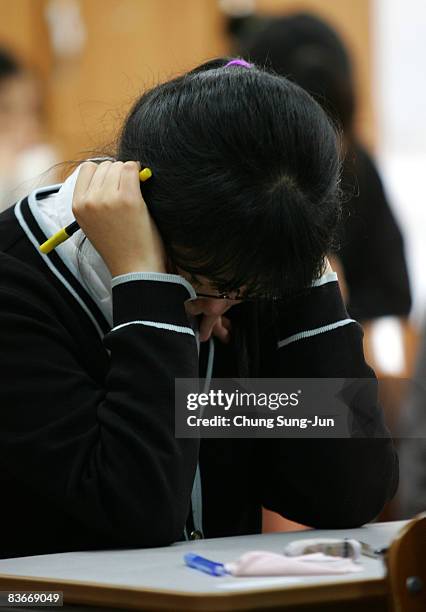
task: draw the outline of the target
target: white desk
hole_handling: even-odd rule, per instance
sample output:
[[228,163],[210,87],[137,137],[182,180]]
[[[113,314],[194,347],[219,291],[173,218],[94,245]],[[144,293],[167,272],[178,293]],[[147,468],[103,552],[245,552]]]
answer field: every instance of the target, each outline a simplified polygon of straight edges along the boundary
[[64,592],[64,601],[68,604],[107,605],[124,609],[185,611],[194,610],[224,610],[292,609],[296,606],[313,603],[326,605],[330,611],[332,603],[358,601],[360,597],[385,599],[386,593],[383,561],[362,557],[364,570],[358,573],[337,576],[285,577],[255,578],[213,577],[187,567],[183,563],[183,554],[191,550],[219,562],[231,561],[249,550],[259,549],[280,552],[289,541],[307,537],[350,537],[366,542],[375,548],[387,546],[406,521],[378,523],[351,530],[322,530],[287,533],[278,533],[184,542],[165,548],[66,553],[0,560],[0,590],[60,590]]

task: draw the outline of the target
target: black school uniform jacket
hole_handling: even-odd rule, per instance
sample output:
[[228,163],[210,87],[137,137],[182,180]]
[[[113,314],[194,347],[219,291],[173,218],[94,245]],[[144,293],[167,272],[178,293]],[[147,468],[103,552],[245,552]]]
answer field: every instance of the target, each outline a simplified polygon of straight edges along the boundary
[[[386,436],[379,439],[201,439],[176,439],[174,433],[174,378],[204,376],[207,343],[203,343],[199,356],[195,337],[185,314],[184,303],[190,296],[187,283],[174,276],[121,277],[113,288],[113,328],[109,325],[82,283],[56,252],[43,257],[37,247],[46,237],[32,212],[27,199],[0,215],[0,416],[0,557],[100,548],[161,546],[182,539],[185,526],[192,530],[191,493],[199,461],[198,493],[202,495],[202,526],[204,537],[227,536],[260,532],[262,506],[303,524],[320,528],[356,527],[376,517],[397,486],[397,459],[391,439],[386,434],[379,407],[371,406],[369,417]],[[347,316],[334,274],[285,306],[261,307],[251,302],[233,307],[229,312],[233,327],[232,340],[227,346],[215,341],[214,377],[374,377],[364,360],[361,327]],[[37,191],[38,199],[56,191],[52,188]]]
[[354,141],[345,159],[342,183],[345,192],[352,197],[344,203],[343,222],[341,226],[340,248],[337,254],[342,263],[349,294],[348,310],[355,319],[364,321],[386,316],[408,317],[411,306],[411,296],[407,264],[404,252],[404,240],[388,199],[380,176],[373,160],[367,151],[358,143]]

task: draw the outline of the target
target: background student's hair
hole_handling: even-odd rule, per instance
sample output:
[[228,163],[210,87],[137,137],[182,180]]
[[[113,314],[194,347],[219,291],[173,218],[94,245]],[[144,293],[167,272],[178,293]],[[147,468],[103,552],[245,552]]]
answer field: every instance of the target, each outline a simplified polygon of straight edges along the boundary
[[308,13],[298,13],[262,21],[263,26],[249,36],[242,35],[239,46],[242,54],[249,57],[255,62],[278,74],[286,76],[309,92],[343,130],[346,138],[352,138],[353,123],[356,101],[352,63],[348,51],[335,31],[325,22],[316,16]]
[[0,48],[0,86],[4,79],[20,74],[23,71],[18,61],[4,48]]
[[254,67],[250,69],[237,66],[224,67],[230,58],[221,58],[202,65],[189,73],[154,88],[146,93],[136,102],[125,123],[120,137],[117,155],[118,160],[138,160],[153,170],[153,180],[143,186],[144,196],[173,262],[190,273],[207,277],[219,291],[226,292],[244,287],[248,295],[288,295],[307,286],[322,273],[324,256],[332,246],[334,232],[339,216],[339,184],[340,166],[338,134],[322,109],[303,89],[288,80]]

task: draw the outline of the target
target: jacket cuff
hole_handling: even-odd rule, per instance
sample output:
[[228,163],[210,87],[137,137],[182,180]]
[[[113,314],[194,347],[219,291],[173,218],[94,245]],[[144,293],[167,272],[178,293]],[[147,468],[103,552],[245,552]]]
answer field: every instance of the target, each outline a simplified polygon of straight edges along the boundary
[[165,282],[170,282],[182,285],[187,289],[191,299],[197,297],[194,289],[190,283],[186,279],[179,275],[165,273],[151,272],[133,272],[125,274],[119,275],[112,278],[111,283],[113,288],[118,285],[129,281],[142,280]]
[[127,323],[138,322],[143,322],[147,324],[161,324],[192,329],[190,328],[184,305],[185,301],[196,296],[191,285],[180,276],[174,275],[151,273],[133,273],[114,277],[112,281],[113,313],[114,327]]
[[342,298],[337,280],[337,276],[333,273],[318,280],[303,295],[293,298],[287,303],[277,303],[278,319],[279,346],[284,346],[292,341],[334,329],[355,322],[348,314]]

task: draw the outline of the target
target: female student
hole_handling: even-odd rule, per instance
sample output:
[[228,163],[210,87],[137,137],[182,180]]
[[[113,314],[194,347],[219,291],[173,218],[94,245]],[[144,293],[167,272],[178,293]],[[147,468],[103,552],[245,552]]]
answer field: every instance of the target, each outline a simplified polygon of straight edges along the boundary
[[[85,163],[62,184],[35,191],[0,217],[0,398],[2,425],[0,433],[1,555],[8,556],[94,548],[160,546],[186,537],[212,537],[259,532],[262,505],[300,523],[317,527],[351,527],[376,517],[397,486],[397,459],[377,405],[367,407],[367,418],[375,427],[378,438],[314,439],[179,439],[174,436],[174,379],[201,376],[230,377],[373,377],[363,357],[361,328],[345,311],[334,272],[326,269],[325,256],[330,248],[339,210],[339,147],[335,131],[323,111],[306,92],[284,78],[220,58],[149,91],[137,101],[123,127],[116,152],[117,162]],[[47,256],[40,253],[37,245],[76,217],[87,239],[81,244],[80,232]],[[139,166],[152,168],[153,177],[140,188]],[[198,318],[200,349],[190,320]]]

